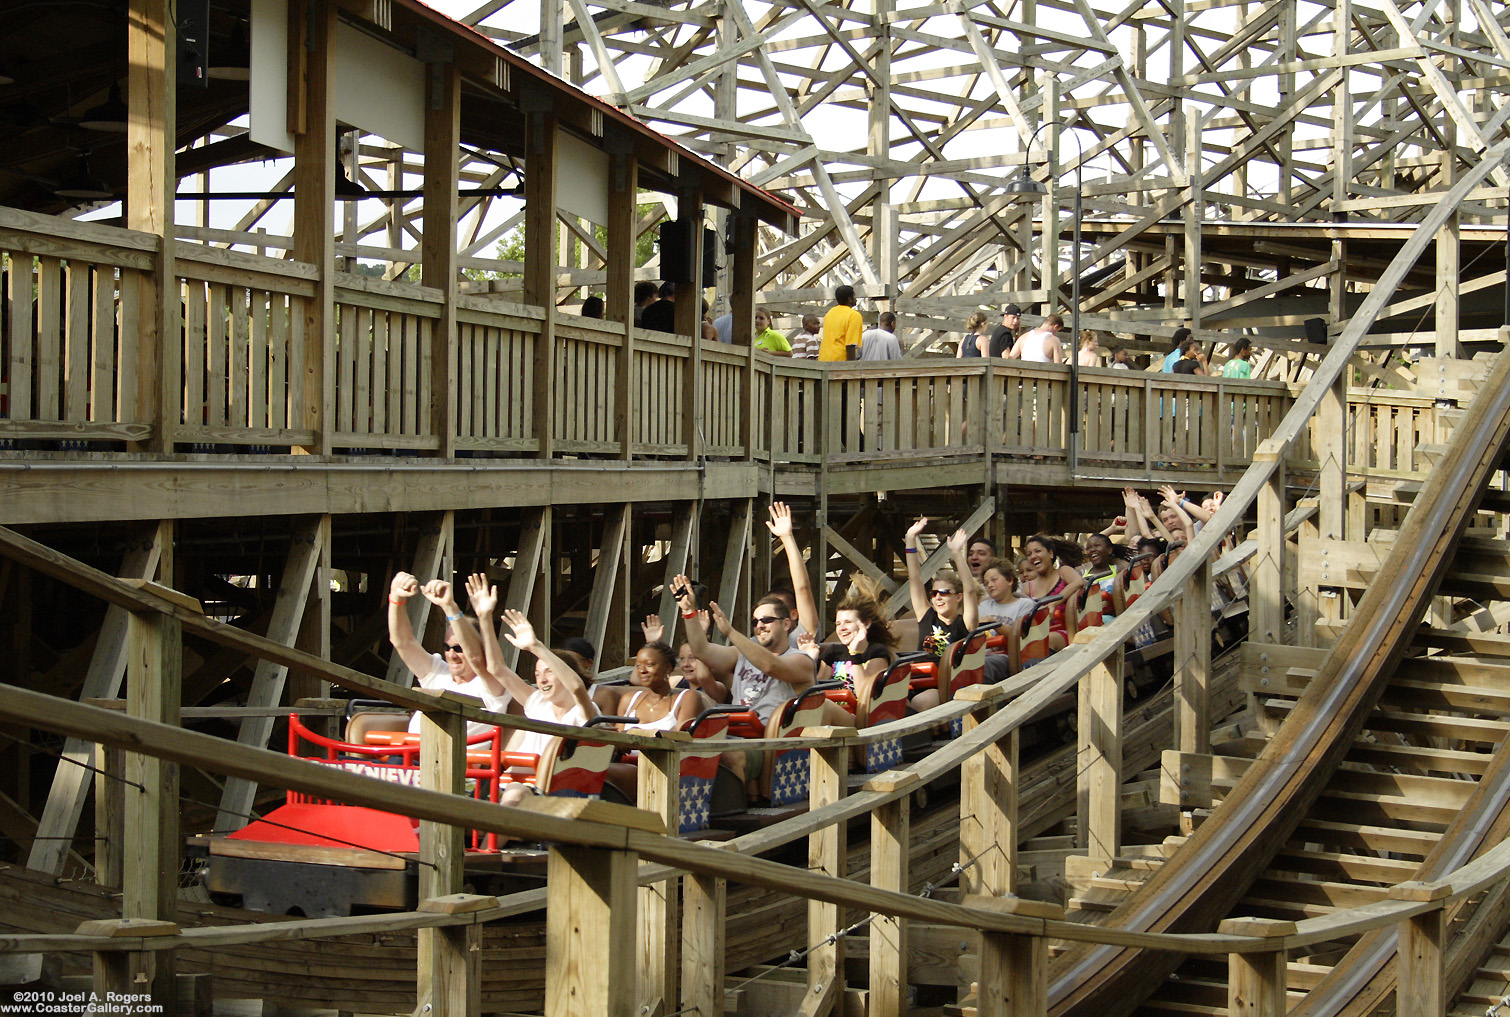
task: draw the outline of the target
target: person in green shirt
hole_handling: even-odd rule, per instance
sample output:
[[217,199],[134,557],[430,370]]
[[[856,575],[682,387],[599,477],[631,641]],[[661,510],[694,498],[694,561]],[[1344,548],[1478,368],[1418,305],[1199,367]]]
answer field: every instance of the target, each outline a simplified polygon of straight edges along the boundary
[[763,309],[757,309],[754,316],[756,333],[752,342],[758,348],[779,357],[791,357],[792,348],[786,337],[772,327],[770,314]]
[[1222,378],[1232,378],[1247,379],[1252,377],[1252,370],[1251,359],[1253,351],[1251,341],[1246,338],[1241,338],[1235,344],[1228,360],[1222,369]]

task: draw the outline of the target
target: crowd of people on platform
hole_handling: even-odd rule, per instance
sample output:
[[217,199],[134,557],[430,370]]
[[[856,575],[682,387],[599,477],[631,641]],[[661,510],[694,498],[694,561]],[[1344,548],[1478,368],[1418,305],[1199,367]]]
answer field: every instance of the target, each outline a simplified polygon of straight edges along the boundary
[[[1205,375],[1213,373],[1203,346],[1188,327],[1178,327],[1172,334],[1170,348],[1163,357],[1132,354],[1124,344],[1106,345],[1106,335],[1093,329],[1081,329],[1072,350],[1065,350],[1065,323],[1061,314],[1049,313],[1033,328],[1023,329],[1023,308],[1012,302],[1001,308],[999,323],[991,325],[987,313],[981,310],[969,316],[954,355],[961,359],[985,357],[1020,360],[1031,363],[1064,363],[1073,355],[1078,366],[1153,370],[1163,373]],[[802,314],[800,327],[785,333],[775,327],[770,311],[756,307],[751,334],[753,345],[775,356],[833,361],[902,359],[908,346],[899,339],[896,314],[886,310],[876,315],[874,327],[866,327],[853,286],[842,285],[835,288],[833,305],[824,315]],[[675,332],[675,284],[636,283],[634,294],[634,321],[643,328]],[[1234,340],[1218,373],[1225,378],[1251,378],[1254,347],[1247,337]],[[710,318],[705,300],[701,320],[702,338],[732,344],[735,332],[732,312]],[[579,312],[586,317],[603,317],[603,298],[595,295],[585,299]]]
[[[578,637],[550,648],[524,613],[499,609],[497,589],[478,573],[464,583],[473,616],[467,618],[449,582],[398,573],[390,583],[388,615],[390,642],[424,689],[474,695],[488,710],[577,726],[600,714],[624,719],[623,726],[655,730],[679,728],[713,705],[736,704],[751,710],[763,725],[782,703],[819,681],[840,680],[850,687],[887,669],[900,653],[919,652],[934,657],[985,624],[1002,634],[1045,622],[1044,655],[1063,649],[1089,610],[1096,625],[1123,612],[1189,544],[1222,503],[1219,491],[1198,502],[1165,484],[1153,500],[1130,488],[1123,490],[1123,513],[1083,540],[1043,533],[1031,535],[1010,553],[988,538],[957,529],[943,541],[951,565],[925,575],[923,539],[929,520],[920,517],[902,535],[910,613],[890,619],[884,589],[875,579],[859,575],[835,607],[829,632],[787,505],[773,503],[766,525],[784,552],[792,587],[772,589],[755,602],[747,625],[738,623],[688,575],[675,576],[670,588],[682,620],[679,646],[665,642],[667,625],[654,613],[641,624],[642,641],[623,684],[594,683],[597,649]],[[427,653],[411,628],[408,604],[418,594],[445,613],[443,653]],[[507,663],[498,632],[500,620],[509,644],[535,658],[534,683],[527,682]],[[734,749],[723,761],[738,777],[752,779],[760,771],[758,754]],[[549,735],[513,730],[505,750],[540,753]],[[985,681],[1002,682],[1012,671],[1007,653],[991,653],[985,658]],[[634,769],[616,763],[608,778],[633,794]],[[853,722],[842,706],[828,702],[823,722],[839,727]],[[911,706],[920,711],[939,704],[937,689],[916,693]],[[534,791],[526,781],[505,787],[507,805]]]

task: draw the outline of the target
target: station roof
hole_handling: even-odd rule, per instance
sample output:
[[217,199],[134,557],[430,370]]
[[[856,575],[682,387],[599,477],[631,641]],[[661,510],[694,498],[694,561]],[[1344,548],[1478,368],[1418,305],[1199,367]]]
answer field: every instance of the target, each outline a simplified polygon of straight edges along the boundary
[[[554,111],[563,128],[604,151],[633,151],[639,160],[641,187],[676,194],[686,190],[699,191],[708,204],[740,210],[786,232],[794,232],[800,212],[788,203],[688,149],[626,113],[551,74],[476,31],[415,0],[334,0],[342,21],[411,55],[447,45],[463,76],[461,126],[463,145],[503,156],[522,158],[526,110]],[[54,196],[53,187],[79,171],[81,154],[90,173],[117,194],[124,193],[126,174],[125,134],[91,130],[83,126],[84,112],[109,100],[113,86],[124,86],[127,75],[124,5],[37,2],[12,5],[0,50],[0,92],[0,203],[55,215],[76,202]],[[181,83],[176,93],[179,178],[208,168],[273,158],[281,154],[239,135],[188,149],[249,112],[248,82],[211,78],[205,88]],[[210,6],[210,58],[244,44],[251,0],[219,0]]]

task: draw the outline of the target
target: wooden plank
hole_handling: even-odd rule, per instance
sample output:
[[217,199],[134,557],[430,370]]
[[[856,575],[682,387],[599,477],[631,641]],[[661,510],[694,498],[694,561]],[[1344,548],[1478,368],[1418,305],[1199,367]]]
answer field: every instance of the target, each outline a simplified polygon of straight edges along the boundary
[[90,265],[80,262],[70,262],[66,271],[66,330],[65,334],[62,420],[88,420],[87,394],[89,381],[91,309]]
[[269,327],[270,301],[268,293],[263,290],[252,290],[249,295],[250,333],[248,348],[248,370],[247,427],[263,428],[268,426],[267,364],[270,339]]
[[618,565],[624,555],[629,533],[631,503],[606,507],[603,534],[600,542],[583,637],[598,651],[598,659],[593,662],[595,669],[604,660],[605,636],[621,570]]
[[[550,543],[551,513],[549,506],[527,510],[524,516],[514,565],[505,599],[505,608],[528,614],[533,604],[537,578],[548,560],[546,553]],[[517,667],[519,651],[510,643],[503,646],[505,662],[511,669]]]
[[93,360],[87,419],[94,421],[114,421],[124,419],[118,412],[116,401],[116,369],[118,353],[116,338],[116,295],[114,275],[110,269],[96,267],[93,278]]
[[659,608],[659,614],[665,628],[663,639],[671,645],[677,645],[677,626],[681,619],[674,594],[674,578],[685,572],[696,522],[700,514],[700,501],[690,501],[679,505],[675,508],[670,547],[664,559],[663,588]]
[[[207,299],[204,285],[187,282],[184,294],[184,384],[182,394],[182,410],[186,427],[196,429],[206,425],[224,422],[207,417],[206,394],[206,355],[209,338],[207,328]],[[209,385],[213,388],[220,379],[211,371]]]
[[[679,1008],[677,988],[678,902],[679,880],[673,878],[640,887],[638,892],[639,948],[637,985],[639,998],[642,1002],[639,1012],[655,1017],[661,1017]],[[641,751],[638,767],[637,805],[643,810],[659,816],[667,830],[676,830],[679,822],[679,787],[680,755],[672,742],[667,749]]]
[[[221,284],[211,284],[209,288],[209,300],[206,345],[208,354],[205,361],[209,379],[205,396],[206,410],[200,417],[191,417],[188,423],[198,425],[224,426],[230,423],[227,413],[229,338],[229,319],[230,307],[228,287]],[[185,365],[187,370],[189,363],[186,355]]]
[[[842,994],[846,943],[836,935],[844,924],[844,908],[830,902],[810,900],[808,907],[807,942],[818,945],[809,952],[807,968],[807,993],[800,1011],[801,1017],[823,1017],[834,1010],[836,1001]],[[839,801],[846,794],[850,754],[848,748],[815,748],[810,752],[809,789],[810,808],[815,811]],[[847,829],[844,823],[835,823],[809,836],[808,870],[839,878],[846,877]]]
[[60,420],[60,393],[62,385],[61,347],[62,343],[63,279],[61,263],[57,258],[42,257],[38,259],[36,300],[37,342],[36,351],[35,414],[38,419]]
[[1210,559],[1203,562],[1186,584],[1179,603],[1175,629],[1175,682],[1176,686],[1175,741],[1181,751],[1199,753],[1210,752],[1210,685],[1212,673],[1211,657],[1212,575]]
[[688,1013],[701,1017],[724,1017],[724,976],[726,933],[727,879],[690,874],[683,879],[682,997]]
[[289,310],[286,298],[275,294],[272,298],[269,311],[270,325],[268,352],[268,415],[267,426],[271,429],[282,429],[289,426],[291,404],[289,399],[287,374],[289,334]]
[[229,397],[227,407],[228,412],[227,423],[240,427],[248,426],[248,377],[250,328],[247,290],[240,286],[235,286],[228,290],[229,337],[228,366]]

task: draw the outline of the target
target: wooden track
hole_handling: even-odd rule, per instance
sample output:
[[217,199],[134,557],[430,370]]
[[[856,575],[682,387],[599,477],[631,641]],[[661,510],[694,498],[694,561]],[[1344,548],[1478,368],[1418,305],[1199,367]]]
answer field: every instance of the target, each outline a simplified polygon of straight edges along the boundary
[[[1245,771],[1224,802],[1177,853],[1109,919],[1113,927],[1149,931],[1211,931],[1228,914],[1298,918],[1379,898],[1384,886],[1417,875],[1360,870],[1347,882],[1345,859],[1309,879],[1273,879],[1271,872],[1299,869],[1307,857],[1356,846],[1364,826],[1441,834],[1441,846],[1421,849],[1422,873],[1442,872],[1468,859],[1493,831],[1505,804],[1503,789],[1477,794],[1475,774],[1450,772],[1451,762],[1400,759],[1393,765],[1378,762],[1386,747],[1368,745],[1364,764],[1349,757],[1367,731],[1389,732],[1372,740],[1431,747],[1444,735],[1493,746],[1506,731],[1493,689],[1477,695],[1463,683],[1407,684],[1434,664],[1399,668],[1432,597],[1452,566],[1457,540],[1477,501],[1461,492],[1482,492],[1504,448],[1510,421],[1510,358],[1503,358],[1473,404],[1447,457],[1437,465],[1386,561],[1350,621],[1270,743]],[[1129,1014],[1164,982],[1176,960],[1101,946],[1069,951],[1057,963],[1050,992],[1053,1014]],[[1331,979],[1351,1000],[1361,976],[1350,968]],[[1355,948],[1361,959],[1384,947],[1384,936]]]

